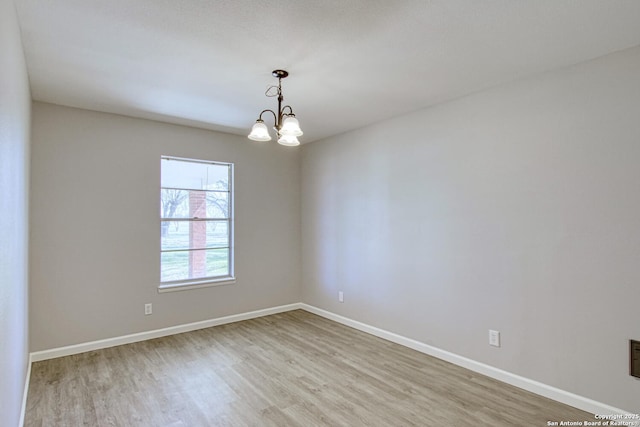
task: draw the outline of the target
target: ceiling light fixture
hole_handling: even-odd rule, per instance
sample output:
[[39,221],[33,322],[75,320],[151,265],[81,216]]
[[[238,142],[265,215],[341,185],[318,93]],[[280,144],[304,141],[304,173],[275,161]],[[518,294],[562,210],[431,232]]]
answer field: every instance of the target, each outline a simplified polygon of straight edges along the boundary
[[248,138],[255,141],[270,141],[271,137],[262,117],[264,113],[269,112],[273,114],[275,123],[274,130],[276,130],[279,144],[287,146],[296,146],[300,144],[297,137],[303,135],[303,133],[292,109],[289,105],[281,106],[284,99],[282,93],[281,84],[281,80],[287,77],[289,73],[284,70],[273,70],[272,75],[278,79],[278,85],[269,87],[265,93],[267,97],[277,97],[278,101],[278,112],[268,109],[264,110],[260,113],[259,118],[253,126]]

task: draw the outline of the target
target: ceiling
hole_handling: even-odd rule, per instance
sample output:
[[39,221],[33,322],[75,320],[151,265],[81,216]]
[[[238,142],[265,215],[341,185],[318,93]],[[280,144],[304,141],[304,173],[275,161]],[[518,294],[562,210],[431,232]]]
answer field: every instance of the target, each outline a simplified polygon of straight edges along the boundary
[[283,82],[285,101],[292,106],[305,133],[300,141],[308,142],[358,128],[386,118],[423,108],[518,78],[580,62],[640,44],[640,0],[186,0],[16,0],[33,100],[151,119],[246,135],[262,109],[276,108],[276,99],[263,96],[268,86],[277,83],[270,72],[279,67],[291,72]]

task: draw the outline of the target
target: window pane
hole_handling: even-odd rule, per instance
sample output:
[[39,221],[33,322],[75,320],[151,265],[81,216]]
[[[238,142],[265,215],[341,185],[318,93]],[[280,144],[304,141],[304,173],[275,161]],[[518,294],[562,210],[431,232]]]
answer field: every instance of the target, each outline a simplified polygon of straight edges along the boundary
[[189,257],[188,252],[166,252],[161,254],[161,282],[187,279],[189,278]]
[[166,189],[164,187],[161,191],[161,218],[229,218],[229,193],[227,192]]
[[226,249],[213,249],[207,250],[207,277],[224,276],[229,276],[229,248]]
[[206,192],[206,213],[208,218],[229,218],[229,192]]
[[229,165],[202,163],[163,158],[161,161],[161,187],[178,188],[200,190],[229,190]]
[[185,190],[163,189],[161,191],[161,213],[160,211],[161,218],[189,218],[189,204],[188,200],[189,192]]
[[225,276],[229,275],[229,249],[207,249],[205,250],[199,250],[179,252],[163,252],[161,255],[161,281],[165,282],[168,281],[185,280]]
[[161,230],[162,250],[193,249],[200,249],[218,247],[229,247],[228,234],[228,221],[161,221]]

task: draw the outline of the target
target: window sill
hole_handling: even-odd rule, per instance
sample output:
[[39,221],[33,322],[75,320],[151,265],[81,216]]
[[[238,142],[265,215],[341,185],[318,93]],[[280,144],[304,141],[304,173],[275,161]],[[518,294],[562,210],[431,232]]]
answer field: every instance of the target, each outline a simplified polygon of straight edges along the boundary
[[223,277],[225,278],[211,279],[207,279],[199,281],[193,281],[176,283],[164,284],[159,285],[158,290],[159,293],[182,291],[186,290],[203,288],[207,287],[220,286],[234,284],[236,281],[235,277]]

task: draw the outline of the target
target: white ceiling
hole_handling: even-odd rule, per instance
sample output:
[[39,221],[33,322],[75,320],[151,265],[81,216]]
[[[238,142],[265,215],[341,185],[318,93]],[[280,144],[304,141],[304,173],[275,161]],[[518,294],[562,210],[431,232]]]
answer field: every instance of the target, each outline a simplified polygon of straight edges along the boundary
[[285,68],[291,75],[282,82],[286,102],[292,106],[306,134],[300,140],[307,142],[358,128],[382,119],[426,107],[524,76],[576,63],[640,44],[640,0],[173,0],[16,0],[34,100],[189,125],[246,135],[262,109],[276,108],[276,99],[263,96],[267,87],[278,81],[270,75],[273,69]]

